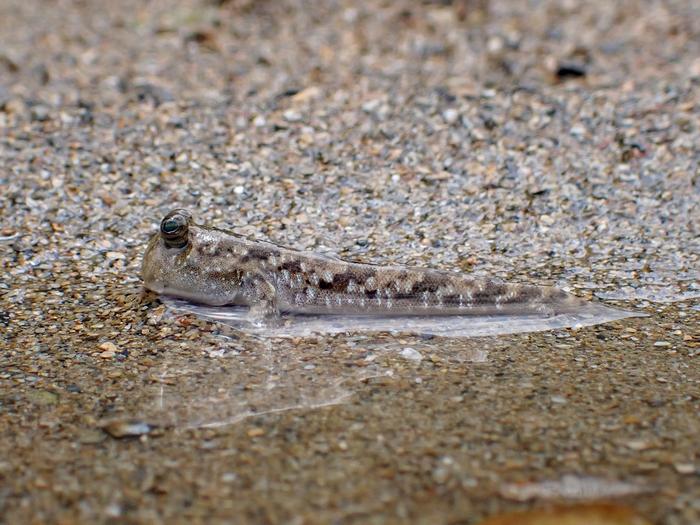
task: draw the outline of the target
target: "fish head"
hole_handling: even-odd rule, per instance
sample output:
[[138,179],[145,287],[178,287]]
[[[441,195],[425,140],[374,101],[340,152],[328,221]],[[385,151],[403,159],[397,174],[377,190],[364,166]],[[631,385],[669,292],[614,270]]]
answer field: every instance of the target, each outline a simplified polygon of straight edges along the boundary
[[203,227],[194,223],[191,213],[183,209],[174,209],[161,220],[159,231],[151,237],[144,255],[141,271],[141,275],[146,288],[157,293],[181,298],[204,304],[215,305],[227,304],[233,301],[237,293],[238,284],[235,277],[225,275],[220,266],[219,246],[223,240],[221,232]]

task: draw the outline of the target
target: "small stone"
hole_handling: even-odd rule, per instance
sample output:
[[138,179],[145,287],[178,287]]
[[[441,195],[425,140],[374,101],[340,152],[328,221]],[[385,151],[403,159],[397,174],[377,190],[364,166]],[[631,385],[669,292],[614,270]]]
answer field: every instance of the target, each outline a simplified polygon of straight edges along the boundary
[[641,419],[637,416],[635,415],[628,415],[623,418],[623,423],[630,425],[636,425],[641,423]]
[[361,107],[364,112],[371,113],[378,109],[382,102],[381,99],[375,99],[365,102]]
[[549,215],[544,214],[540,216],[540,221],[544,224],[548,226],[554,225],[555,219]]
[[32,119],[36,121],[43,122],[49,119],[49,110],[46,106],[42,105],[37,105],[32,108],[31,113]]
[[450,470],[444,466],[440,466],[433,470],[432,476],[434,481],[439,484],[443,484],[449,479],[450,475]]
[[154,428],[153,426],[145,422],[137,420],[129,420],[127,421],[113,421],[103,424],[102,427],[108,434],[115,438],[132,437],[145,435],[151,432]]
[[667,347],[671,346],[671,343],[667,341],[657,341],[652,345],[655,347]]
[[39,405],[51,405],[56,404],[59,398],[56,393],[45,390],[36,389],[29,392],[27,396],[29,400]]
[[409,347],[405,347],[400,353],[399,355],[404,358],[412,361],[419,362],[424,358],[418,351],[413,348]]
[[586,69],[584,65],[577,63],[569,62],[567,63],[560,63],[557,68],[556,73],[557,78],[561,80],[584,77],[586,74]]
[[695,464],[689,463],[675,463],[674,466],[675,470],[680,474],[687,475],[696,473],[698,470]]
[[110,342],[106,342],[99,345],[99,348],[103,351],[99,355],[99,357],[107,359],[107,358],[111,358],[115,356],[118,351],[118,347],[114,343]]
[[104,433],[97,429],[88,428],[78,431],[77,438],[80,443],[87,444],[96,444],[102,442],[106,437]]
[[451,108],[446,110],[442,113],[442,116],[446,123],[450,124],[454,124],[459,118],[459,113],[456,109]]
[[107,517],[114,518],[118,518],[123,515],[123,510],[122,506],[116,503],[111,503],[105,507],[104,512]]
[[302,120],[302,115],[298,111],[291,109],[289,109],[283,113],[283,118],[288,122],[298,122]]
[[453,472],[454,468],[454,460],[450,457],[446,456],[441,458],[439,463],[432,472],[432,476],[434,481],[439,484],[443,484],[449,480]]
[[320,97],[322,93],[321,89],[316,86],[311,86],[301,91],[300,91],[291,97],[291,100],[296,103],[303,103]]
[[253,427],[247,431],[247,435],[250,437],[256,437],[263,436],[265,433],[264,429],[263,429],[259,427]]
[[643,440],[630,440],[625,443],[625,446],[630,449],[636,451],[641,451],[650,449],[654,447],[653,443]]

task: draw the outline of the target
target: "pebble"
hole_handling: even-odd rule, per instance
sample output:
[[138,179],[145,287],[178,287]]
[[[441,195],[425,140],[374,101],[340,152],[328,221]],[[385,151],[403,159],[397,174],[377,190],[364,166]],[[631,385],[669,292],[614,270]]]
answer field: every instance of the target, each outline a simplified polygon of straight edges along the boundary
[[446,123],[450,124],[454,124],[459,118],[459,112],[456,110],[451,108],[446,110],[442,113],[442,115]]
[[626,442],[625,441],[625,446],[630,449],[636,451],[641,451],[650,449],[656,446],[651,442],[643,440],[631,440]]
[[46,122],[49,118],[49,110],[46,106],[42,105],[39,105],[32,107],[31,113],[33,120],[40,122]]
[[118,347],[114,343],[110,342],[106,342],[99,345],[99,349],[103,350],[99,355],[99,357],[107,359],[112,358],[116,355],[118,351]]
[[57,403],[60,397],[55,393],[50,391],[39,389],[30,390],[27,396],[28,400],[39,405],[53,405]]
[[298,111],[291,109],[287,110],[283,113],[283,115],[284,119],[289,122],[297,122],[301,121],[303,117],[302,116]]
[[691,463],[675,463],[674,466],[675,470],[680,474],[687,475],[698,473],[700,471],[696,465]]
[[404,347],[400,352],[401,357],[412,361],[419,362],[423,359],[423,355],[419,352],[413,348],[409,347]]
[[265,435],[265,430],[259,427],[251,427],[247,432],[248,437],[259,437]]
[[118,420],[102,424],[101,427],[104,430],[110,435],[115,438],[134,437],[146,435],[153,431],[154,427],[146,422],[135,420],[122,421]]
[[83,429],[78,432],[77,438],[81,443],[90,444],[95,444],[100,443],[105,440],[106,437],[104,432],[97,429],[87,428],[88,429]]

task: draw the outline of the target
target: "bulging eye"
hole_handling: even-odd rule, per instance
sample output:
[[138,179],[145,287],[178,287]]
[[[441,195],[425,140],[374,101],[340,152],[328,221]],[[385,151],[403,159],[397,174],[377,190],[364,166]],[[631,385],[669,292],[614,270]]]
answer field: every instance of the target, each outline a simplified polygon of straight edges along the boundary
[[161,230],[164,234],[169,235],[177,233],[179,229],[183,228],[183,224],[172,218],[168,219],[164,219],[161,225]]
[[171,248],[182,248],[188,243],[188,220],[190,215],[184,210],[174,210],[164,217],[160,226],[161,235],[166,245]]

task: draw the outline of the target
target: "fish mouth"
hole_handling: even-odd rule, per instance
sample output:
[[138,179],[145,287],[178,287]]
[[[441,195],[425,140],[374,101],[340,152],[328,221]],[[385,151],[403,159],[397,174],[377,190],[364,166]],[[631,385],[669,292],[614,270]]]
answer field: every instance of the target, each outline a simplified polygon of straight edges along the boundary
[[195,291],[170,288],[166,286],[162,286],[158,292],[161,295],[173,298],[184,300],[194,304],[219,307],[234,303],[229,298],[199,293]]
[[150,280],[144,277],[144,282],[143,284],[146,289],[150,291],[154,292],[158,294],[163,294],[165,289],[163,285],[154,280]]

